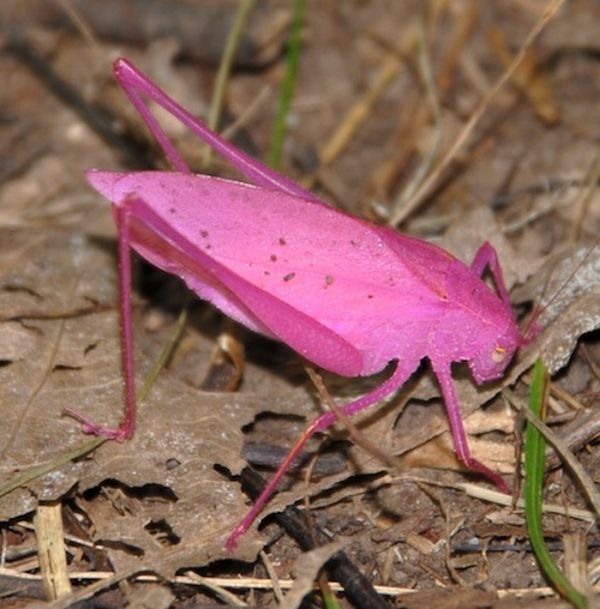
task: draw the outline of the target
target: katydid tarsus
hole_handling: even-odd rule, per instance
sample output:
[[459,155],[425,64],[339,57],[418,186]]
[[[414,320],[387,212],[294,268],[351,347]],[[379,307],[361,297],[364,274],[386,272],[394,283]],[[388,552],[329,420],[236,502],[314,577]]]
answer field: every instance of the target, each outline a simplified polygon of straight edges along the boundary
[[[117,429],[101,426],[69,410],[82,424],[84,432],[120,440],[132,437],[135,426],[133,338],[131,326],[130,247],[157,267],[181,277],[190,289],[248,328],[284,342],[308,360],[325,369],[346,377],[373,375],[393,362],[392,375],[373,391],[341,407],[343,414],[353,415],[377,403],[405,383],[425,358],[430,361],[445,403],[456,454],[466,467],[485,476],[504,492],[508,487],[499,475],[471,457],[451,373],[452,362],[466,361],[477,384],[500,378],[522,340],[510,304],[496,252],[490,244],[484,242],[469,267],[436,246],[365,221],[332,208],[311,193],[237,149],[172,100],[127,60],[121,59],[113,65],[116,78],[162,148],[175,171],[117,172],[90,170],[85,175],[92,186],[112,202],[118,233],[122,356],[124,373],[125,417]],[[249,184],[192,173],[143,100],[149,98],[168,111],[253,183]],[[225,542],[233,549],[275,490],[284,473],[311,436],[336,422],[336,414],[327,412],[316,419],[305,432],[255,504]],[[481,277],[489,269],[497,291],[492,290]]]

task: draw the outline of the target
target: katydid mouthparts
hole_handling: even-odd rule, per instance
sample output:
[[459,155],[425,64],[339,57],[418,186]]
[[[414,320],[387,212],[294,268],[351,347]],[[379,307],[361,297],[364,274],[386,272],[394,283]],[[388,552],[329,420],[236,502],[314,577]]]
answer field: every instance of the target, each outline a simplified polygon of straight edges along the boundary
[[[483,244],[469,267],[437,246],[336,210],[308,191],[228,143],[173,100],[130,62],[120,58],[114,64],[115,77],[170,161],[174,171],[115,172],[91,169],[85,173],[90,184],[111,202],[118,231],[121,340],[126,415],[118,428],[104,427],[71,410],[67,413],[80,421],[84,432],[119,440],[132,437],[135,427],[135,401],[130,274],[130,248],[157,267],[182,278],[192,291],[247,328],[283,342],[316,366],[346,377],[369,376],[394,363],[390,377],[371,392],[339,408],[348,416],[370,407],[403,385],[424,359],[429,360],[442,392],[457,457],[467,468],[488,478],[504,493],[509,489],[501,477],[471,457],[451,372],[452,363],[466,361],[478,385],[501,377],[523,340],[513,314],[496,252],[488,242]],[[168,111],[248,179],[251,184],[192,173],[143,100],[149,98]],[[277,487],[286,470],[312,435],[336,423],[336,414],[328,412],[317,418],[307,429],[252,508],[227,539],[226,546],[233,549]],[[481,278],[489,269],[496,289],[491,289]]]

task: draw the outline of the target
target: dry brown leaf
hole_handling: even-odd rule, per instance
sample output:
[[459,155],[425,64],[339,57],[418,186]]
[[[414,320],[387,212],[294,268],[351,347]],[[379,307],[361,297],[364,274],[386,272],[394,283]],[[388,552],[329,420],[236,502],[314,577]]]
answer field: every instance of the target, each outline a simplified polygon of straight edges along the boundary
[[530,301],[537,303],[543,295],[544,301],[541,305],[544,310],[539,322],[543,330],[532,348],[541,354],[550,373],[554,374],[567,364],[580,336],[600,327],[600,246],[596,245],[580,245],[566,250],[549,258],[532,280],[514,293],[515,302]]
[[[145,565],[165,551],[145,527],[152,522],[161,522],[188,550],[174,546],[172,567],[200,564],[224,555],[222,542],[247,508],[239,487],[214,470],[218,463],[237,473],[244,464],[239,457],[243,440],[241,428],[266,408],[278,410],[277,399],[243,394],[210,394],[193,390],[166,372],[154,387],[140,414],[139,426],[134,439],[125,443],[107,442],[89,457],[55,471],[0,499],[0,519],[17,517],[34,509],[38,499],[55,500],[76,486],[81,492],[110,479],[136,489],[155,484],[160,491],[134,503],[135,509],[120,516],[115,506],[93,518],[97,539],[143,550]],[[6,364],[0,368],[0,407],[4,424],[0,427],[1,481],[81,444],[85,438],[76,422],[60,416],[65,407],[75,408],[100,421],[113,424],[121,414],[122,404],[117,311],[108,307],[100,311],[64,318],[0,322],[0,357]],[[34,304],[40,316],[47,304],[49,316],[91,303],[111,303],[116,297],[114,288],[115,274],[113,254],[79,235],[57,234],[42,240],[21,259],[0,285],[0,302],[10,302],[11,311],[29,311]],[[238,557],[252,558],[261,545],[251,533],[243,538]],[[138,345],[139,381],[151,363],[143,354],[143,346]],[[282,410],[288,412],[303,410],[296,397],[284,400]],[[130,566],[140,560],[125,552],[115,563]],[[14,306],[15,286],[19,286],[17,302]],[[163,495],[173,498],[165,502]]]

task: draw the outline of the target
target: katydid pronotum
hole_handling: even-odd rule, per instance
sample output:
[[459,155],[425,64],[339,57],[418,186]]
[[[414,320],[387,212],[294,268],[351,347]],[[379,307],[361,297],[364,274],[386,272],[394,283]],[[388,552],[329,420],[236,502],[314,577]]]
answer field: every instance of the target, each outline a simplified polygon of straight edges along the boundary
[[[121,333],[126,415],[118,428],[103,427],[69,410],[82,424],[84,432],[119,440],[132,437],[135,426],[135,401],[130,274],[130,248],[154,265],[183,279],[190,289],[248,328],[283,342],[317,366],[346,377],[373,375],[393,362],[392,375],[371,392],[341,407],[343,414],[353,415],[377,403],[405,383],[425,357],[430,361],[444,400],[457,456],[466,467],[487,477],[501,490],[508,491],[502,478],[470,455],[451,372],[452,362],[466,361],[477,384],[500,378],[523,340],[513,314],[496,252],[488,242],[480,247],[470,267],[434,245],[370,223],[330,207],[315,196],[228,143],[174,101],[126,59],[119,59],[114,66],[115,77],[164,151],[175,171],[117,172],[90,170],[85,175],[92,186],[112,202],[118,233]],[[245,176],[252,184],[193,174],[146,105],[143,96],[163,107]],[[254,520],[307,440],[315,433],[331,426],[338,418],[330,411],[317,418],[307,429],[252,508],[225,542],[230,550]],[[481,278],[489,269],[497,291],[492,290]]]

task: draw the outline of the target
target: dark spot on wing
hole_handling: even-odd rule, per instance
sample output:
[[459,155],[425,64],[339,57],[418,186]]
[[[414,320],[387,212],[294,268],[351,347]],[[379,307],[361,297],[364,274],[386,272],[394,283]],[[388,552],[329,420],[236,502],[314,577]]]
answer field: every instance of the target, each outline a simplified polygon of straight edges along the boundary
[[279,244],[283,246],[287,244],[286,240],[283,238],[279,238]]
[[274,254],[273,253],[270,257],[270,259],[272,262],[276,262],[277,260],[277,256]]
[[295,273],[289,273],[283,277],[283,279],[285,282],[289,282],[290,281],[295,277]]
[[201,237],[206,238],[210,235],[209,234],[208,231],[204,230],[201,230],[200,233]]
[[328,286],[332,285],[334,281],[334,277],[331,275],[327,275],[325,278],[325,282],[327,286]]

